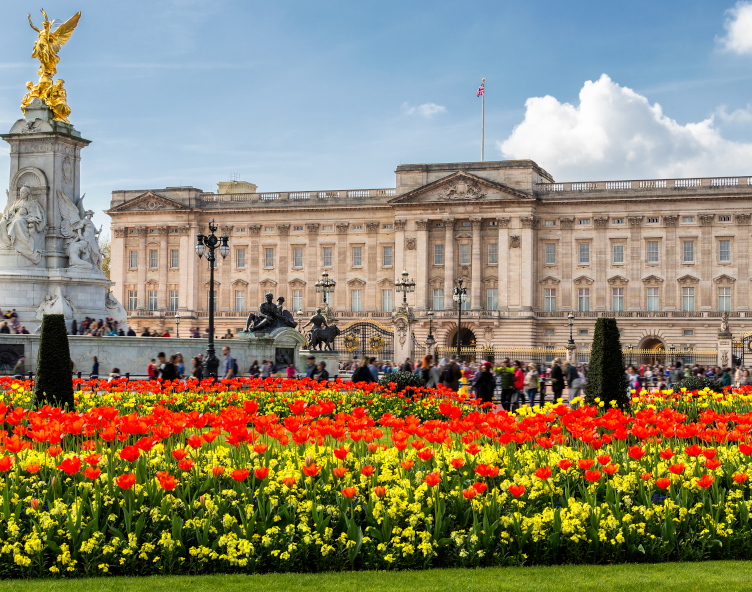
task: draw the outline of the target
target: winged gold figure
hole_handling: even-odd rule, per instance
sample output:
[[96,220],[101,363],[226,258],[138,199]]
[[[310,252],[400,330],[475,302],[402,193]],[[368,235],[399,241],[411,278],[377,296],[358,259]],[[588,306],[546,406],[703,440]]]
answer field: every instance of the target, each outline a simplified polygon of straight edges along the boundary
[[66,22],[61,24],[53,31],[51,27],[60,21],[51,22],[46,13],[43,8],[41,11],[44,17],[42,29],[37,28],[32,22],[30,13],[28,17],[30,26],[39,34],[35,43],[32,57],[40,60],[40,68],[38,72],[40,76],[40,82],[51,82],[53,77],[56,73],[56,67],[59,61],[58,53],[63,45],[69,40],[79,21],[82,12],[77,13]]

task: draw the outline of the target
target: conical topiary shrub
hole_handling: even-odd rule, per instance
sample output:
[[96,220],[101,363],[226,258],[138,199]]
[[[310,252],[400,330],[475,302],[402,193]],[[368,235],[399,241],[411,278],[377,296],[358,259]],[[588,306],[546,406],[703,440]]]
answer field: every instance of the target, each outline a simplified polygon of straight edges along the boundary
[[628,392],[628,381],[626,377],[619,332],[616,320],[612,318],[599,318],[596,322],[585,388],[585,402],[590,405],[597,405],[596,398],[603,402],[605,407],[610,407],[610,402],[614,400],[620,409],[624,410],[630,407]]
[[43,317],[37,360],[34,393],[35,399],[38,405],[50,404],[71,410],[75,409],[70,352],[64,315],[60,314],[50,314]]

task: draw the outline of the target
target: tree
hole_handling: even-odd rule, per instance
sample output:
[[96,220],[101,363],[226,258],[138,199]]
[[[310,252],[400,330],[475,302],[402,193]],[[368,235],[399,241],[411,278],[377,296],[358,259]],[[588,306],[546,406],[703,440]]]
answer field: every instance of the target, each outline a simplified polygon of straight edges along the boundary
[[595,400],[600,399],[607,407],[613,400],[623,411],[631,405],[628,394],[628,381],[626,377],[619,332],[616,320],[612,318],[599,318],[596,322],[585,389],[585,402],[590,405],[597,405]]
[[43,317],[37,360],[34,395],[38,405],[42,405],[46,403],[62,408],[74,410],[75,406],[73,390],[70,352],[64,315],[60,314],[50,314]]
[[109,235],[105,235],[100,237],[99,242],[99,247],[102,259],[102,270],[108,279],[110,276],[111,250],[111,241]]

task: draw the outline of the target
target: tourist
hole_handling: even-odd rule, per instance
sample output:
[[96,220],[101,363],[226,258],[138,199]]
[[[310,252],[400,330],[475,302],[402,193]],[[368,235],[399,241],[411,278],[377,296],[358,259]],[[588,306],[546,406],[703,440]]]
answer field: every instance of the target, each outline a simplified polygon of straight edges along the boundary
[[672,387],[680,382],[684,376],[682,370],[682,365],[681,361],[676,361],[675,365],[669,372],[669,387]]
[[512,411],[512,398],[515,392],[515,378],[514,369],[510,366],[510,362],[509,358],[504,358],[499,369],[501,382],[501,404],[504,410],[508,411]]
[[233,339],[233,335],[231,331],[231,330],[228,329],[226,333],[221,339]]
[[203,368],[200,359],[197,357],[192,357],[192,376],[200,381],[203,380]]
[[408,372],[412,373],[413,371],[413,366],[412,362],[410,358],[407,358],[400,369],[400,370],[404,372]]
[[164,333],[163,332],[162,337],[168,338],[171,337],[169,330],[170,329],[166,329]]
[[98,378],[99,372],[99,364],[97,356],[93,356],[93,363],[91,375],[91,378]]
[[736,386],[740,386],[742,378],[742,370],[741,366],[737,366],[734,373],[734,383]]
[[70,330],[70,334],[73,335],[77,335],[78,333],[78,326],[77,322],[75,318],[71,321]]
[[523,365],[521,361],[518,360],[514,362],[515,388],[515,392],[513,396],[512,407],[513,410],[522,406],[525,400],[524,387],[525,374],[523,370]]
[[455,392],[459,391],[459,382],[462,375],[462,371],[459,365],[456,361],[456,355],[452,355],[450,359],[443,363],[443,368],[441,374],[441,384]]
[[265,359],[264,359],[261,366],[260,377],[263,379],[269,378],[271,374],[271,364]]
[[8,325],[7,321],[3,321],[1,325],[0,326],[0,334],[10,334],[10,329]]
[[258,377],[259,376],[261,372],[257,360],[254,360],[249,369],[249,377],[254,378]]
[[21,334],[25,334],[26,335],[30,334],[29,331],[24,327],[26,326],[21,326],[20,329],[19,333]]
[[121,376],[120,369],[116,367],[111,370],[111,371],[109,375],[109,380],[112,381],[120,378]]
[[316,371],[314,375],[314,379],[321,382],[328,382],[329,377],[329,373],[326,369],[326,362],[321,361],[316,364]]
[[128,330],[126,334],[126,335],[130,337],[132,336],[136,336],[136,333],[131,326]]
[[143,337],[151,337],[151,334],[148,327],[145,327],[141,335]]
[[286,367],[286,378],[291,379],[295,378],[296,374],[295,367],[291,364]]
[[183,379],[185,372],[185,368],[184,359],[182,353],[177,352],[176,356],[177,366],[177,374],[179,379]]
[[[535,364],[532,363],[527,365],[527,373],[525,374],[524,387],[528,400],[529,407],[534,407],[535,397],[539,389],[539,374]],[[543,401],[541,399],[541,406],[543,405]]]
[[22,379],[25,373],[25,355],[20,355],[13,369],[14,378],[18,379]]
[[557,357],[553,361],[550,375],[554,402],[559,401],[562,397],[564,385],[564,376],[561,364],[561,359]]
[[165,361],[161,368],[161,377],[163,381],[175,381],[178,377],[176,363],[176,357],[173,353],[169,359]]
[[231,351],[229,346],[224,346],[222,349],[222,353],[225,357],[222,365],[221,376],[227,379],[231,379],[235,377],[236,371],[236,362],[229,352]]
[[360,366],[357,367],[353,374],[351,379],[353,383],[357,383],[361,382],[369,384],[371,383],[378,382],[374,378],[371,370],[368,365],[369,359],[368,357],[364,357],[362,361]]
[[752,380],[750,377],[750,372],[746,369],[742,371],[742,375],[739,386],[752,386]]
[[567,360],[564,364],[564,377],[566,381],[568,389],[568,403],[571,405],[575,397],[579,396],[582,385],[579,374],[576,367]]
[[164,367],[167,362],[166,356],[164,352],[159,352],[157,357],[158,363],[157,369],[158,367],[157,377],[162,377],[162,371]]
[[368,369],[369,369],[373,377],[373,382],[378,382],[379,378],[379,370],[375,363],[376,363],[376,357],[371,357],[369,361]]
[[432,356],[429,354],[423,358],[420,368],[420,375],[426,384],[427,386],[431,378],[432,360]]
[[313,379],[316,369],[315,357],[312,354],[307,357],[307,362],[306,377],[312,379]]
[[639,395],[640,388],[639,377],[636,370],[633,366],[629,366],[626,372],[628,384],[627,389],[627,393],[628,397],[631,396],[631,391],[634,390]]
[[730,368],[724,368],[720,380],[720,385],[724,388],[732,386],[732,379],[730,373]]
[[429,378],[427,382],[427,386],[431,388],[438,388],[441,383],[440,370],[438,366],[433,363],[433,356],[429,355],[431,368],[430,366]]
[[481,366],[481,370],[475,380],[474,389],[477,397],[480,401],[480,406],[491,410],[493,406],[493,398],[496,387],[496,380],[491,371],[493,365],[489,362],[484,362]]

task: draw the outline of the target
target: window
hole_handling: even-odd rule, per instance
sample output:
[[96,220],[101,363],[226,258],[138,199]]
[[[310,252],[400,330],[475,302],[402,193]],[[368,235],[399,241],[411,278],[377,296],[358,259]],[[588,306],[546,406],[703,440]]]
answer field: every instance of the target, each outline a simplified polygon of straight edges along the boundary
[[470,227],[470,222],[468,221],[463,221],[462,223],[461,221],[461,226],[464,227]]
[[589,288],[578,288],[578,311],[583,312],[589,311]]
[[722,287],[718,289],[718,311],[731,311],[731,287]]
[[488,243],[488,265],[498,265],[498,243]]
[[382,289],[382,312],[393,312],[393,291],[390,289]]
[[487,310],[498,310],[498,288],[487,288]]
[[265,231],[268,232],[274,232],[275,228],[274,226],[267,226],[266,228],[265,226]]
[[216,311],[217,309],[217,291],[215,290],[213,291],[209,291],[207,294],[207,311],[209,306],[213,303],[214,310]]
[[352,267],[362,267],[362,247],[352,247]]
[[544,311],[556,311],[556,288],[546,288],[544,291]]
[[157,268],[158,266],[158,250],[150,250],[149,253],[149,267],[153,269]]
[[[333,231],[334,227],[333,225],[324,225],[322,228],[323,231]],[[301,229],[302,231],[302,226]]]
[[322,259],[323,259],[322,263],[323,267],[332,267],[332,255],[333,247],[323,247],[323,255]]
[[647,263],[659,263],[659,241],[647,241]]
[[169,311],[178,311],[178,294],[179,294],[178,290],[170,290],[169,297]]
[[545,226],[549,227],[556,226],[556,221],[554,220],[546,220],[545,222]]
[[612,219],[612,224],[617,225],[623,225],[625,221],[625,219],[623,218],[616,218]]
[[246,296],[246,290],[235,290],[235,312],[245,312]]
[[730,262],[731,258],[730,245],[730,240],[719,240],[719,262]]
[[682,290],[682,311],[693,312],[695,308],[695,303],[694,288],[690,287],[683,287]]
[[384,224],[382,227],[382,229],[388,230],[392,230],[393,228],[393,224]]
[[444,245],[434,245],[434,263],[432,264],[439,266],[444,265]]
[[694,241],[683,241],[683,262],[685,263],[694,262]]
[[685,223],[693,223],[694,221],[694,217],[692,216],[687,216],[682,218],[682,222]]
[[690,337],[694,335],[694,331],[690,329],[686,329],[683,331],[683,335],[686,336],[690,336]]
[[303,231],[304,227],[302,226],[293,226],[293,231]]
[[443,288],[433,288],[432,306],[433,310],[444,310],[444,292]]
[[556,264],[556,243],[545,243],[545,265],[552,265]]
[[353,230],[362,230],[363,226],[362,224],[356,224],[358,225],[353,225]]
[[586,336],[589,334],[589,330],[587,329],[579,329],[578,331],[578,335],[582,336]]
[[442,228],[444,227],[444,223],[442,222],[436,222],[434,225],[435,228]]
[[581,219],[579,220],[578,221],[578,225],[590,225],[590,219]]
[[721,222],[729,222],[731,221],[731,217],[729,216],[723,215],[725,216],[718,216],[718,221]]
[[274,248],[265,248],[265,252],[264,265],[265,268],[274,268]]
[[236,267],[241,268],[245,268],[246,264],[246,249],[242,248],[238,248],[236,251]]
[[179,267],[179,253],[180,253],[178,249],[171,249],[170,252],[170,268],[175,269]]
[[138,266],[138,251],[136,250],[133,250],[129,251],[129,268],[132,269],[136,269]]
[[494,221],[496,220],[492,221],[489,221],[488,223],[488,227],[498,227],[498,221]]
[[647,310],[650,311],[655,312],[660,310],[659,303],[659,288],[647,288]]
[[157,311],[157,290],[148,290],[148,307],[150,311]]
[[553,329],[545,329],[545,335],[548,336],[552,336],[555,334],[555,330]]
[[383,267],[391,267],[393,264],[393,246],[384,246],[382,253]]
[[138,295],[137,297],[138,292],[135,290],[129,290],[128,295],[128,306],[129,310],[136,310],[138,307]]
[[651,217],[647,218],[647,223],[652,224],[656,224],[659,222],[659,218],[654,217]]
[[624,311],[624,288],[612,288],[612,311]]
[[303,247],[297,247],[293,249],[293,267],[303,267]]
[[619,242],[615,242],[612,246],[612,262],[615,264],[624,264],[624,243]]
[[300,288],[292,291],[292,308],[295,312],[303,310],[303,292]]
[[589,243],[578,243],[579,255],[579,264],[583,265],[584,264],[590,264],[590,256]]
[[471,244],[460,244],[460,265],[470,265],[471,261]]
[[352,290],[351,295],[351,310],[354,312],[362,312],[362,290]]

